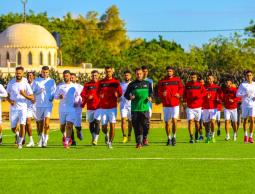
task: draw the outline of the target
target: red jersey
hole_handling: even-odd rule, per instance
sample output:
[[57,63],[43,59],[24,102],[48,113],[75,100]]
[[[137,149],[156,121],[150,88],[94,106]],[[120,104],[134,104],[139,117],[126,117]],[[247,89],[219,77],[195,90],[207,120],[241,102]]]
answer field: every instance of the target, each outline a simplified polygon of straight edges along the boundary
[[[163,107],[171,107],[178,106],[179,104],[179,99],[183,94],[183,85],[181,80],[179,77],[175,77],[169,78],[170,77],[165,77],[165,78],[159,81],[158,84],[158,95],[162,101]],[[176,94],[179,94],[180,97],[177,97]]]
[[[114,78],[110,79],[106,78],[99,82],[99,88],[100,104],[100,108],[105,109],[117,108],[117,99],[122,96],[122,89],[118,80]],[[114,94],[117,93],[117,96]]]
[[[236,98],[237,88],[235,87],[227,87],[222,90],[223,92],[223,102],[226,109],[236,109],[238,107],[238,103],[241,99],[237,97]],[[232,99],[233,101],[233,102],[231,101]]]
[[[81,93],[82,101],[82,107],[84,107],[86,103],[87,105],[87,110],[95,110],[99,108],[99,97],[97,91],[98,93],[99,82],[90,81],[90,82],[85,83],[83,89]],[[89,97],[90,96],[94,97],[92,99],[88,99]]]
[[218,102],[217,107],[218,112],[219,111],[223,111],[222,110],[223,107],[221,102]]
[[205,87],[206,91],[206,95],[204,96],[203,103],[203,109],[216,109],[218,108],[218,104],[221,103],[222,93],[220,86],[217,85],[213,83],[214,84],[207,84]]
[[190,81],[185,85],[184,96],[183,95],[184,102],[187,102],[187,107],[190,108],[200,108],[202,107],[204,95],[206,94],[206,91],[204,87],[201,83],[197,81],[197,82]]

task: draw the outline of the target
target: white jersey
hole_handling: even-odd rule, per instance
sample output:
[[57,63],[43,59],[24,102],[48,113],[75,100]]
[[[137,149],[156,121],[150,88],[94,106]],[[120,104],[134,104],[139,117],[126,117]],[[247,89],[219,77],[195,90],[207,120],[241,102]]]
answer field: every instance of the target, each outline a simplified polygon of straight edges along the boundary
[[123,94],[122,95],[120,99],[120,109],[129,108],[131,108],[131,100],[127,100],[124,96],[124,95],[129,84],[130,82],[131,84],[131,81],[127,83],[125,82],[121,82],[120,86],[121,86]]
[[[152,92],[153,90],[153,80],[147,77],[147,78],[144,79],[149,82],[151,84]],[[149,105],[152,110],[152,102],[149,102]]]
[[79,96],[78,90],[76,88],[74,83],[70,83],[68,84],[64,83],[60,83],[57,87],[54,97],[55,99],[59,99],[59,96],[62,95],[63,95],[63,99],[60,99],[59,108],[59,112],[63,112],[68,113],[73,112],[73,113],[75,112],[75,108],[74,106],[76,97]]
[[8,83],[7,88],[7,92],[10,96],[10,100],[16,101],[15,102],[15,103],[12,107],[11,105],[11,109],[16,110],[20,110],[27,109],[27,99],[20,94],[20,91],[23,90],[28,95],[32,95],[33,93],[33,92],[31,88],[26,79],[22,78],[23,79],[19,82],[17,82],[15,78]]
[[247,107],[253,107],[255,106],[255,102],[253,98],[255,98],[255,82],[253,82],[250,84],[247,82],[243,82],[239,87],[236,95],[237,97],[241,97],[242,99],[242,106]]
[[52,107],[52,103],[54,96],[55,91],[56,89],[56,85],[54,80],[50,78],[45,78],[39,77],[35,79],[35,81],[36,85],[34,93],[35,95],[36,107]]
[[[31,110],[35,110],[35,103],[31,103],[33,102],[31,100],[27,100],[27,108]],[[33,92],[34,93],[36,89],[36,84],[34,80],[31,84],[29,84]]]
[[75,102],[77,105],[76,109],[77,108],[81,108],[82,99],[81,95],[80,95],[83,89],[83,86],[81,84],[75,83],[74,84],[75,86],[78,93],[78,94],[75,98]]

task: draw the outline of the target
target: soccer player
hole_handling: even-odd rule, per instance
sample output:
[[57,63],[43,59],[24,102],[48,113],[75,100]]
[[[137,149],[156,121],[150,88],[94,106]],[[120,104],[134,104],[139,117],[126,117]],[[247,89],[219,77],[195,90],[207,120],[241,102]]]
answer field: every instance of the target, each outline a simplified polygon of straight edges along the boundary
[[[195,122],[195,127],[196,131],[199,131],[200,126],[200,122],[202,111],[202,107],[204,95],[205,95],[206,91],[202,83],[198,81],[197,80],[198,76],[196,72],[192,72],[190,76],[190,82],[186,83],[183,97],[184,101],[184,106],[187,106],[186,111],[188,122],[188,128],[190,136],[190,143],[194,144],[193,129],[193,125]],[[200,133],[200,137],[195,137],[197,142],[198,141],[202,141],[203,139],[202,133]]]
[[0,145],[2,145],[2,104],[1,106],[2,99],[3,97],[7,97],[8,96],[7,92],[3,86],[4,85],[0,84]]
[[101,118],[99,106],[99,98],[98,94],[99,82],[99,73],[97,70],[93,70],[91,73],[91,79],[89,82],[85,83],[83,89],[81,93],[82,101],[82,107],[83,107],[87,104],[86,118],[89,123],[89,128],[91,133],[92,139],[92,145],[96,146],[97,144],[98,139],[100,130],[100,120]]
[[153,94],[152,89],[150,82],[146,81],[143,76],[143,72],[141,68],[137,68],[135,72],[136,74],[136,80],[132,81],[128,86],[126,91],[124,95],[127,100],[131,100],[131,110],[132,124],[135,132],[136,144],[136,148],[141,148],[143,144],[146,140],[142,139],[148,132],[150,122],[149,109],[149,103],[150,101],[151,103]]
[[[26,128],[26,132],[28,133],[30,141],[29,142],[26,146],[27,147],[34,147],[34,142],[32,134],[32,119],[34,118],[36,121],[36,113],[35,100],[34,98],[30,100],[27,100],[27,113]],[[35,80],[34,82],[35,77],[35,73],[31,71],[27,73],[27,80],[29,84],[32,89],[32,91],[34,91],[36,87]]]
[[54,79],[50,78],[49,75],[49,67],[47,66],[43,66],[41,70],[41,72],[40,77],[36,78],[35,80],[36,84],[36,88],[34,92],[35,93],[36,111],[36,116],[38,123],[38,134],[39,138],[38,147],[47,147],[48,137],[49,132],[50,128],[49,126],[51,114],[52,112],[52,106],[53,106],[52,102],[54,98],[54,94],[56,89],[56,85]]
[[[242,117],[244,120],[243,119],[244,137],[244,143],[249,143],[247,142],[254,143],[253,136],[254,125],[255,117],[255,83],[253,80],[253,74],[251,71],[247,71],[246,74],[246,81],[243,82],[239,87],[237,93],[237,97],[240,97],[242,100]],[[249,138],[248,135],[247,128],[248,126],[248,119],[250,123],[249,127],[250,131]]]
[[224,112],[225,126],[226,136],[225,140],[228,141],[230,140],[230,136],[229,132],[230,126],[230,121],[232,121],[232,126],[234,131],[233,140],[236,141],[237,135],[237,120],[238,122],[237,113],[237,109],[238,103],[240,100],[240,98],[236,97],[237,89],[236,87],[233,87],[232,80],[231,78],[227,78],[226,83],[226,87],[222,90],[223,92],[223,102],[225,107]]
[[[123,137],[123,143],[127,143],[126,142],[131,140],[132,125],[131,118],[131,101],[126,99],[124,96],[124,94],[128,86],[131,82],[131,72],[127,70],[127,71],[124,72],[124,80],[121,84],[122,91],[123,93],[120,99],[120,104],[121,122],[121,126]],[[126,120],[128,120],[128,136],[127,138],[126,131]]]
[[[17,144],[19,149],[22,149],[22,144],[24,137],[25,133],[25,129],[27,114],[27,100],[31,100],[34,98],[32,89],[31,88],[27,81],[23,78],[24,72],[24,68],[20,66],[21,67],[16,67],[15,73],[16,79],[11,80],[8,84],[7,87],[7,91],[8,95],[7,99],[10,104],[11,104],[10,113],[10,118],[12,131],[16,134]],[[18,122],[20,125],[20,131],[18,131]]]
[[[195,139],[198,140],[202,141],[203,139],[203,128],[204,124],[203,119],[203,101],[202,104],[201,117],[199,123],[199,127],[198,131],[196,128],[195,135]],[[199,80],[199,81],[204,87],[205,83],[204,79],[200,77]],[[200,138],[201,136],[202,138],[201,140]],[[200,134],[200,137],[199,136]]]
[[57,87],[56,92],[54,96],[55,99],[60,99],[59,108],[60,128],[63,135],[64,144],[64,148],[69,148],[69,147],[72,143],[71,134],[72,136],[73,123],[75,122],[76,118],[75,110],[75,106],[78,102],[75,101],[80,94],[76,87],[74,83],[71,82],[71,74],[69,70],[64,70],[63,75],[64,82],[59,84]]
[[[111,147],[112,149],[112,144],[115,132],[115,126],[117,114],[117,102],[118,98],[122,96],[122,90],[119,81],[113,77],[113,71],[112,67],[107,66],[106,68],[105,66],[105,74],[106,74],[105,78],[100,81],[99,86],[100,105],[99,106],[101,110],[101,114],[102,130],[105,135],[105,141],[110,149]],[[108,135],[107,124],[110,123],[110,131]]]
[[[81,125],[82,121],[82,106],[81,108],[82,99],[80,95],[78,95],[77,97],[76,95],[76,100],[74,100],[78,103],[75,106],[76,119],[74,123],[74,127],[76,128],[76,132],[78,139],[82,140],[82,129]],[[71,82],[74,83],[75,86],[79,94],[81,94],[83,87],[81,84],[77,83],[77,77],[75,73],[71,73]],[[74,137],[74,132],[72,129],[72,145],[76,145],[76,143]]]
[[[176,138],[177,120],[179,117],[179,110],[180,98],[182,97],[183,93],[183,86],[182,82],[180,78],[174,75],[174,70],[172,67],[168,66],[167,68],[166,66],[166,74],[165,78],[164,78],[158,82],[158,95],[162,102],[163,106],[164,117],[165,127],[167,138],[167,143],[168,147],[170,145],[175,146],[176,144]],[[171,137],[171,129],[170,125],[172,124],[172,129],[173,137]]]
[[218,105],[221,101],[221,96],[222,94],[221,89],[218,85],[214,84],[214,76],[209,74],[207,78],[208,84],[205,85],[206,90],[206,94],[204,97],[203,102],[203,106],[204,110],[203,111],[203,121],[205,122],[206,136],[206,143],[208,143],[211,141],[213,144],[215,141],[215,136],[214,138],[215,132],[215,123],[217,115],[217,107]]

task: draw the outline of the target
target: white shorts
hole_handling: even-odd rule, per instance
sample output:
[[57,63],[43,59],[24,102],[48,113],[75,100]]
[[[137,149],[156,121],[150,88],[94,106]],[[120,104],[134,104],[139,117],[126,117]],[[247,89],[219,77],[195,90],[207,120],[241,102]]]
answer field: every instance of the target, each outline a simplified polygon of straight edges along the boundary
[[200,121],[202,114],[202,109],[200,108],[187,108],[186,111],[187,116],[187,120],[192,120],[194,119],[196,121]]
[[74,123],[76,118],[75,113],[73,112],[59,112],[59,117],[61,126],[62,125],[67,123],[65,122],[69,122]]
[[129,121],[131,121],[131,107],[127,108],[129,107],[125,107],[125,108],[120,109],[121,118],[128,118]]
[[19,110],[15,110],[11,109],[9,115],[9,116],[11,123],[11,128],[16,128],[16,127],[18,123],[21,124],[25,125],[26,124],[27,114],[27,109],[25,108],[26,109]]
[[37,120],[36,117],[36,110],[34,109],[29,108],[28,110],[27,108],[27,118],[35,118],[33,119]]
[[[96,119],[98,120],[102,120],[101,119],[100,111],[98,111],[99,109],[95,110],[87,110],[86,114],[86,118],[87,122],[91,123],[92,122]],[[97,118],[94,117],[97,116]]]
[[255,107],[246,107],[242,106],[242,118],[253,117],[255,117]]
[[[97,109],[95,110],[90,110],[88,111],[93,111],[94,113],[93,112],[94,118],[92,119],[95,119],[99,121],[101,121],[102,117],[102,109]],[[92,117],[91,116],[91,118],[92,118]]]
[[106,125],[109,123],[107,122],[112,123],[116,123],[117,113],[117,108],[114,108],[110,109],[101,109],[101,115],[102,121],[101,119],[102,125]]
[[74,125],[76,127],[81,127],[82,119],[82,109],[80,108],[75,108],[75,117],[76,115]]
[[224,119],[226,120],[230,120],[234,122],[237,122],[238,120],[237,113],[237,109],[224,109]]
[[178,119],[179,117],[179,106],[174,106],[176,107],[163,107],[164,117],[164,121],[167,122],[171,119]]
[[217,114],[217,110],[218,112],[217,108],[215,109],[204,109],[203,112],[203,121],[205,122],[209,122],[211,120],[216,120]]
[[219,121],[220,121],[221,117],[221,111],[218,111],[217,109],[216,120]]
[[36,117],[38,121],[43,120],[45,120],[43,119],[47,117],[49,118],[51,117],[52,109],[52,107],[37,107],[36,110]]

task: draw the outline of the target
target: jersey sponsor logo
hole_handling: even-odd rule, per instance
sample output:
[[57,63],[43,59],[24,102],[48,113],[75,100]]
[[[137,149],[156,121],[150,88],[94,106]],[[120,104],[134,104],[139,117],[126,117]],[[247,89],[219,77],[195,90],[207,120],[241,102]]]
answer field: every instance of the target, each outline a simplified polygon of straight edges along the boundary
[[219,89],[217,88],[208,88],[205,90],[210,91],[215,91],[215,92]]
[[92,85],[90,86],[89,87],[88,85],[87,90],[95,90],[96,88],[96,86]]
[[102,88],[106,87],[110,87],[117,88],[118,87],[118,83],[101,83],[100,86]]
[[168,81],[166,82],[162,82],[161,85],[163,86],[174,85],[178,85],[178,81]]
[[196,90],[201,89],[201,86],[186,86],[186,89],[192,89]]

